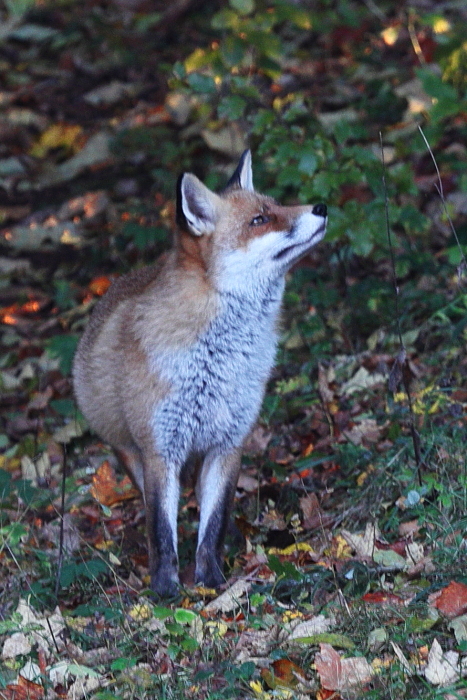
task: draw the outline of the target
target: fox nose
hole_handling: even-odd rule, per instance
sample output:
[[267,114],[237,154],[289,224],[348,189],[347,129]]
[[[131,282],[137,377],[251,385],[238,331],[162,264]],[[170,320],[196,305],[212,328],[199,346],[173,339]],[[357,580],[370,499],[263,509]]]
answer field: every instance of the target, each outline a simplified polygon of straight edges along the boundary
[[323,218],[327,216],[327,207],[324,203],[320,203],[313,206],[312,213],[317,216],[323,217]]

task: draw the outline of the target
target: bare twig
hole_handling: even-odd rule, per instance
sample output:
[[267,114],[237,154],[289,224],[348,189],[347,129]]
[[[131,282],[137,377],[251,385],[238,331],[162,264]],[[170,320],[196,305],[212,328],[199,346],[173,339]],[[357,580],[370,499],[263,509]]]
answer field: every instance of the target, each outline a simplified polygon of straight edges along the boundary
[[419,124],[418,128],[432,159],[436,172],[438,178],[438,182],[435,186],[442,203],[444,212],[449,223],[453,235],[460,253],[461,264],[458,267],[458,278],[459,282],[467,269],[467,261],[463,251],[455,228],[451,217],[448,210],[447,203],[445,198],[441,176],[434,154],[426,137],[421,126]]
[[382,174],[385,202],[385,216],[388,242],[390,253],[393,284],[395,295],[395,307],[397,330],[399,341],[400,349],[389,379],[389,387],[393,392],[397,388],[397,384],[402,381],[408,400],[409,414],[409,426],[412,439],[419,483],[422,483],[421,469],[422,465],[420,435],[416,428],[414,411],[409,382],[409,372],[404,370],[404,368],[408,369],[408,363],[407,354],[403,338],[401,329],[399,305],[399,298],[400,290],[397,282],[395,258],[390,229],[389,206],[386,178],[386,170],[382,134],[380,131],[380,144],[383,170]]
[[64,523],[65,501],[65,490],[67,466],[67,452],[65,443],[63,443],[63,468],[62,477],[61,494],[60,517],[59,549],[59,551],[57,566],[57,573],[55,587],[55,597],[57,600],[60,586],[61,571],[62,569],[64,553]]

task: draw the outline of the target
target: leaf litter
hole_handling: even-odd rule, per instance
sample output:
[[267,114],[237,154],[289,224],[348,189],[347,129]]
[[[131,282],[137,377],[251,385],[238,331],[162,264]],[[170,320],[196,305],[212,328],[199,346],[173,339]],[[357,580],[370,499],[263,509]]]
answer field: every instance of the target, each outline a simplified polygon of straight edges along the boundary
[[[327,316],[340,356],[333,351],[310,379],[303,357],[311,342],[297,328],[284,346],[298,358],[278,368],[273,381],[287,409],[253,431],[237,492],[245,551],[232,557],[236,578],[220,596],[209,590],[189,590],[180,605],[194,616],[190,622],[146,598],[130,582],[147,583],[147,562],[141,535],[142,503],[130,483],[117,476],[105,448],[89,438],[83,420],[61,402],[72,400],[69,367],[74,342],[95,299],[103,293],[121,259],[125,267],[146,261],[125,228],[129,221],[149,243],[149,255],[159,252],[153,217],[148,212],[157,203],[156,225],[166,226],[172,204],[155,174],[146,197],[147,182],[139,176],[148,160],[149,140],[120,153],[114,144],[135,126],[169,125],[169,139],[179,139],[189,152],[191,137],[199,139],[194,148],[227,160],[245,147],[246,133],[241,123],[189,123],[199,101],[195,96],[176,101],[172,92],[166,102],[151,76],[152,63],[138,75],[103,54],[92,60],[83,34],[61,55],[59,68],[45,58],[35,73],[30,55],[43,56],[41,46],[54,54],[61,23],[74,13],[72,6],[45,17],[41,24],[8,20],[0,34],[7,56],[24,57],[26,69],[2,94],[2,125],[13,144],[0,153],[0,181],[6,196],[0,205],[4,254],[0,272],[7,285],[0,289],[6,360],[1,369],[3,404],[6,408],[2,447],[0,494],[21,482],[28,484],[8,506],[0,555],[4,580],[13,579],[21,549],[31,558],[39,542],[50,561],[56,560],[61,524],[58,509],[61,471],[66,460],[73,461],[73,481],[63,522],[64,552],[76,561],[76,578],[61,599],[61,610],[43,616],[24,598],[13,608],[14,595],[3,604],[2,615],[17,626],[1,633],[4,660],[32,656],[14,677],[9,668],[4,697],[45,697],[41,673],[63,697],[86,697],[108,682],[114,655],[100,642],[123,643],[124,634],[89,603],[98,594],[87,566],[84,541],[97,552],[110,548],[103,591],[108,603],[127,595],[123,607],[136,638],[138,625],[146,625],[156,651],[147,666],[138,664],[143,679],[145,670],[167,679],[176,666],[179,672],[189,666],[196,644],[224,643],[237,667],[250,662],[261,671],[249,685],[254,696],[268,698],[281,689],[299,694],[363,692],[378,674],[378,663],[401,664],[406,671],[442,688],[465,677],[465,656],[433,638],[416,663],[391,638],[409,607],[431,583],[433,545],[424,529],[423,518],[411,518],[413,505],[427,503],[428,495],[404,478],[396,510],[412,519],[386,526],[383,536],[372,518],[371,501],[347,504],[344,457],[374,450],[372,460],[399,443],[390,410],[401,410],[402,435],[407,398],[395,392],[410,365],[415,411],[421,422],[429,416],[463,422],[464,401],[429,383],[436,374],[423,360],[423,343],[430,343],[422,324],[404,334],[409,364],[392,355],[396,339],[384,327],[358,339],[371,350],[352,352],[345,322]],[[450,643],[465,641],[465,584],[446,575],[444,587],[426,596],[426,610],[413,613],[409,624],[437,624],[433,610],[449,621]],[[417,129],[413,116],[433,106],[419,79],[397,86],[396,95],[407,99],[407,111],[388,139],[396,139],[398,131]],[[344,104],[329,111],[324,99],[317,119],[333,134],[341,122],[358,123],[359,113],[345,98],[339,78],[331,88]],[[344,634],[346,617],[358,619],[361,604],[375,608],[389,631],[389,639],[374,626],[366,636]],[[41,580],[33,565],[24,562],[16,592]],[[355,38],[350,29],[342,45],[336,31],[330,38],[351,64]],[[311,63],[283,69],[282,82],[302,80]],[[448,200],[458,221],[465,213],[465,196],[453,191]],[[348,289],[367,271],[355,263],[340,281]],[[163,165],[173,178],[186,155],[175,151]],[[361,486],[375,478],[373,465],[356,462]],[[86,635],[91,649],[85,650],[67,639],[73,628]],[[435,179],[421,170],[416,181],[432,195]],[[347,89],[357,98],[368,78],[363,73]],[[384,393],[392,367],[394,405]],[[61,297],[50,283],[54,278],[68,283]],[[299,650],[310,646],[314,667],[304,662]],[[446,237],[448,231],[439,206],[435,216]],[[397,159],[397,148],[386,146],[385,160]],[[85,608],[82,618],[64,615],[81,605]],[[184,513],[193,515],[192,494],[187,496]],[[230,3],[248,16],[250,3]],[[108,668],[105,680],[92,666],[101,664]],[[193,29],[187,21],[186,41],[194,43]],[[462,536],[458,531],[449,536],[462,549]],[[132,202],[122,202],[120,192],[130,191]],[[273,658],[287,647],[292,658]],[[357,187],[352,195],[364,201],[366,194]],[[79,577],[90,585],[89,591],[79,589]],[[108,27],[122,26],[112,13]],[[317,394],[309,397],[317,376]],[[191,535],[184,519],[183,536]],[[361,656],[352,655],[356,642]],[[39,83],[42,70],[48,79]]]

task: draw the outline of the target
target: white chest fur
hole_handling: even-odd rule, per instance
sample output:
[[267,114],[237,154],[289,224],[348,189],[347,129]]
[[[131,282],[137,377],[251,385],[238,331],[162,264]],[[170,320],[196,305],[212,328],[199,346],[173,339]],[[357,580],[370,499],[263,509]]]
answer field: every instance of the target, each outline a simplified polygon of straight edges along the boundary
[[219,313],[204,332],[190,348],[174,352],[153,353],[152,366],[169,384],[171,391],[154,410],[152,424],[157,449],[169,463],[180,469],[190,454],[218,450],[220,454],[241,445],[257,417],[262,401],[265,385],[274,361],[277,340],[276,325],[284,283],[278,283],[259,299],[248,299],[232,294],[221,294]]

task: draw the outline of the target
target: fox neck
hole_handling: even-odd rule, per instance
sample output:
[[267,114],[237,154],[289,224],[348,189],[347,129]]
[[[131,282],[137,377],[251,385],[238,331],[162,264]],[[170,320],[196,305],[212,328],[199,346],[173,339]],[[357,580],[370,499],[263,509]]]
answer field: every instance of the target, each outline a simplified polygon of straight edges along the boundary
[[202,236],[196,239],[189,233],[181,231],[178,236],[177,243],[176,266],[184,272],[190,272],[200,276],[208,286],[224,300],[225,304],[234,303],[236,299],[242,299],[248,303],[248,309],[251,314],[257,306],[260,309],[276,301],[280,303],[284,287],[284,279],[283,275],[271,277],[263,274],[260,269],[245,271],[243,265],[239,264],[240,270],[231,269],[223,263],[223,258],[228,254],[224,251],[213,251],[214,245],[213,236]]

